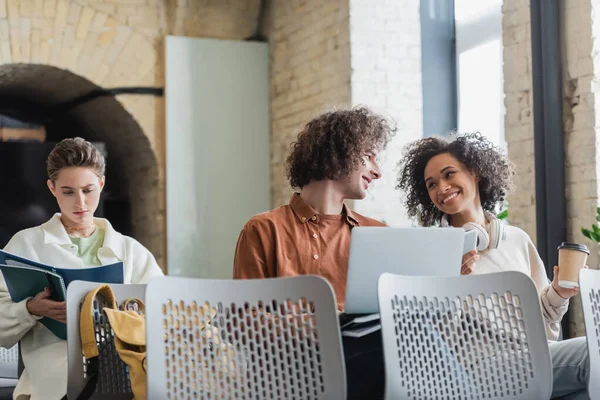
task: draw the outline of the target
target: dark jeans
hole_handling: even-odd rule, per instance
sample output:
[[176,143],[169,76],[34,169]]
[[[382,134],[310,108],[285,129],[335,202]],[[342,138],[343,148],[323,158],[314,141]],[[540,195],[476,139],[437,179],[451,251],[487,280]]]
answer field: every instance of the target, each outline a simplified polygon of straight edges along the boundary
[[360,338],[342,337],[342,341],[346,368],[347,390],[347,399],[382,399],[384,395],[385,379],[385,372],[383,356],[381,330]]
[[14,391],[15,387],[0,387],[0,400],[12,400],[12,395]]

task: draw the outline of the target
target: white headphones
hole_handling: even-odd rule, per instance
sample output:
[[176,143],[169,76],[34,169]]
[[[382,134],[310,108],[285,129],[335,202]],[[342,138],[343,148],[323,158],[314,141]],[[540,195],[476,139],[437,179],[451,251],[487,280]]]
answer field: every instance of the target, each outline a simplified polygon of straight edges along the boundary
[[[479,251],[483,251],[487,249],[497,249],[499,246],[501,241],[506,239],[506,233],[503,222],[499,220],[491,213],[486,211],[485,213],[485,217],[489,224],[489,232],[485,227],[473,222],[466,223],[463,227],[467,232],[473,230],[477,232],[477,245],[476,249]],[[449,227],[448,216],[443,214],[441,222],[441,227]]]

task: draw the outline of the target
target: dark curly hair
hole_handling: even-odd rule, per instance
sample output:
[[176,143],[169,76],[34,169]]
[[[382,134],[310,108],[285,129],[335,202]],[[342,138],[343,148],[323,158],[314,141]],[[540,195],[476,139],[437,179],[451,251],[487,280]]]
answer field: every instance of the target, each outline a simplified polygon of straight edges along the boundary
[[429,160],[438,155],[448,153],[465,165],[468,170],[479,177],[479,192],[483,209],[493,213],[496,206],[503,201],[512,188],[512,177],[514,173],[512,164],[502,150],[491,142],[480,133],[454,134],[447,137],[429,137],[418,140],[406,146],[403,153],[403,157],[398,164],[399,169],[397,189],[404,191],[406,196],[405,202],[409,217],[417,217],[422,226],[432,226],[439,222],[444,214],[435,207],[429,196],[424,177],[424,171]]
[[313,180],[317,181],[326,179],[335,180],[345,179],[362,162],[362,157],[366,152],[383,150],[397,130],[384,117],[364,107],[345,110],[337,110],[320,115],[309,122],[298,135],[296,140],[292,145],[292,150],[286,161],[287,178],[293,188],[302,188]]

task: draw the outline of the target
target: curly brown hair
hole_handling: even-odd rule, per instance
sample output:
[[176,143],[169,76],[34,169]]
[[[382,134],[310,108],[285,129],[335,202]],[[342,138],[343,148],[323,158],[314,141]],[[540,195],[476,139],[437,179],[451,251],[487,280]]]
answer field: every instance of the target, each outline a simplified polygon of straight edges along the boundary
[[286,161],[287,178],[293,188],[302,188],[311,181],[344,179],[363,162],[362,158],[366,152],[383,150],[397,130],[387,119],[365,107],[358,107],[352,109],[331,111],[323,114],[310,121],[297,136],[297,140],[292,145],[292,150]]
[[512,178],[514,171],[512,164],[502,149],[496,146],[481,134],[477,133],[453,134],[447,137],[429,137],[418,140],[407,145],[403,152],[403,157],[398,164],[399,170],[397,188],[405,192],[405,203],[409,217],[417,217],[420,223],[425,226],[431,226],[440,222],[443,213],[435,207],[429,196],[425,182],[424,171],[430,159],[441,154],[448,153],[465,165],[468,170],[479,177],[479,189],[482,206],[485,211],[494,212],[497,205],[503,202],[512,188]]

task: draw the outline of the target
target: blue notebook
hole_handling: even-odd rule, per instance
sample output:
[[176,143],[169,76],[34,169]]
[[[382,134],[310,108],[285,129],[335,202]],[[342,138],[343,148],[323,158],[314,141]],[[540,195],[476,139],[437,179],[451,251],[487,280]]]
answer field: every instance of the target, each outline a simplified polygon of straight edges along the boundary
[[[124,283],[123,262],[96,267],[69,269],[55,267],[43,264],[14,255],[0,249],[0,269],[6,282],[7,288],[14,302],[19,302],[28,297],[33,297],[47,287],[51,289],[52,293],[51,298],[56,301],[66,301],[66,289],[70,282],[77,280],[104,283]],[[66,339],[66,325],[58,321],[44,317],[40,321],[57,336],[62,339]]]

